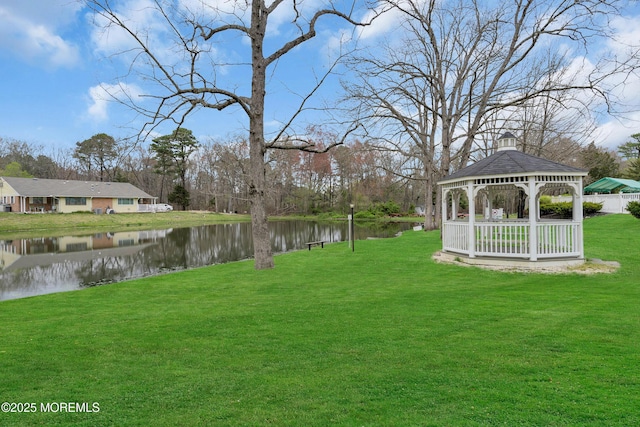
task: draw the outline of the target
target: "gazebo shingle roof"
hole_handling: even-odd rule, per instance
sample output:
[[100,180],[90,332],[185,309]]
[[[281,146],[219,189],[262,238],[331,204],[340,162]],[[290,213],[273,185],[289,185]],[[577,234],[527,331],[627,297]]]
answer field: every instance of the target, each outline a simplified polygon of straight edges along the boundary
[[549,173],[568,173],[573,174],[586,175],[588,172],[581,169],[533,156],[516,150],[506,150],[504,151],[499,151],[475,163],[445,177],[440,182],[455,180],[470,177],[476,177],[510,175],[527,174],[534,172]]

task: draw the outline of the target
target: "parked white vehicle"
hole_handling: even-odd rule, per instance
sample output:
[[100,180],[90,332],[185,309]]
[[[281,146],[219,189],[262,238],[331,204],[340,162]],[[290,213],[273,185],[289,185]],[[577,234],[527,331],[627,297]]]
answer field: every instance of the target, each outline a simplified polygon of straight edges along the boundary
[[168,212],[173,210],[173,207],[171,205],[164,203],[160,203],[162,204],[139,204],[138,207],[138,212]]
[[168,204],[162,203],[163,204],[158,204],[152,205],[152,209],[157,212],[166,212],[174,210],[172,206]]

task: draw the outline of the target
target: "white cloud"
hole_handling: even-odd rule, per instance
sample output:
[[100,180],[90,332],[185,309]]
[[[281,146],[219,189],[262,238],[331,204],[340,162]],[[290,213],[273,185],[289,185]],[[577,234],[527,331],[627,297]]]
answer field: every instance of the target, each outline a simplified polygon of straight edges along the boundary
[[2,0],[2,7],[7,10],[11,11],[12,14],[23,17],[28,17],[31,21],[51,27],[58,27],[66,25],[72,22],[76,19],[76,14],[82,7],[82,2],[70,0]]
[[397,30],[404,16],[398,9],[393,9],[384,11],[380,8],[377,9],[366,14],[362,21],[365,22],[369,22],[373,19],[370,25],[364,27],[360,27],[359,32],[359,39],[364,40],[370,40],[393,32]]
[[[162,18],[152,0],[132,0],[120,3],[114,9],[115,16],[126,24],[129,29],[144,41],[151,44],[159,43],[163,25]],[[105,16],[98,14],[95,17],[95,25],[91,34],[91,38],[97,51],[108,55],[121,53],[129,50],[138,47],[130,34],[117,25],[111,25],[109,21]]]
[[344,46],[352,42],[352,32],[345,29],[324,33],[323,36],[326,36],[326,38],[320,52],[321,53],[320,58],[322,58],[325,65],[330,66],[342,55],[345,54],[345,50]]
[[94,121],[104,122],[109,118],[108,111],[109,103],[121,100],[124,102],[128,99],[136,100],[142,93],[141,89],[136,85],[118,84],[110,84],[105,83],[91,87],[89,91],[90,104],[87,111],[87,116]]
[[180,8],[189,12],[197,16],[202,16],[214,20],[218,18],[233,16],[236,20],[249,22],[250,16],[250,6],[248,2],[241,2],[225,0],[179,0]]
[[[110,22],[108,18],[99,14],[88,16],[94,20],[90,38],[97,52],[106,57],[116,57],[128,68],[136,62],[135,68],[139,71],[148,72],[147,66],[153,60],[143,53],[141,43],[152,52],[154,58],[168,68],[175,66],[178,73],[183,72],[180,64],[191,65],[185,59],[186,54],[182,42],[173,30],[183,30],[178,19],[171,18],[175,28],[168,24],[155,1],[151,0],[126,0],[113,7],[114,19],[118,19],[126,28],[126,30],[117,23]],[[196,16],[207,16],[203,19],[212,19],[210,15],[202,10],[201,0],[182,0],[180,13],[186,14],[192,13]],[[213,62],[220,52],[209,42],[196,38],[201,52],[199,60]],[[187,40],[191,35],[192,28],[187,28],[184,36]],[[164,9],[170,18],[172,12],[168,9]],[[137,36],[138,42],[132,35]]]
[[[619,104],[616,108],[622,112],[613,117],[609,117],[598,126],[597,133],[598,137],[597,141],[603,146],[612,149],[629,140],[630,135],[640,131],[640,101],[637,95],[640,91],[640,76],[636,73],[622,73],[609,78],[606,82],[608,91],[613,95]],[[633,14],[613,17],[610,22],[614,37],[607,40],[604,48],[609,55],[620,59],[632,55],[637,61],[637,54],[633,55],[640,48],[640,15]]]
[[0,49],[8,50],[25,61],[41,64],[50,67],[73,67],[79,62],[80,58],[78,46],[74,43],[57,34],[59,30],[74,19],[79,7],[79,3],[60,0],[47,1],[43,0],[37,0],[28,2],[11,0],[6,0],[0,8]]
[[625,51],[630,46],[637,45],[640,38],[640,16],[620,16],[614,17],[611,21],[611,27],[615,33],[615,38],[609,40],[609,48],[615,51]]
[[617,119],[611,119],[599,126],[596,131],[595,138],[597,145],[613,150],[616,150],[618,146],[630,140],[630,135],[637,133],[640,129],[640,112],[636,112],[625,118]]

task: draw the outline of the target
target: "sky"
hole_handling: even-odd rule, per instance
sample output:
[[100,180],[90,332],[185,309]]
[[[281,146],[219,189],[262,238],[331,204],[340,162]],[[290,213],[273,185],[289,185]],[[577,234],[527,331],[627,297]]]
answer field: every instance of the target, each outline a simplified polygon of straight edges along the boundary
[[[148,98],[136,98],[142,94],[153,93],[153,88],[128,70],[132,60],[131,54],[113,55],[129,51],[131,40],[116,31],[105,29],[90,11],[76,0],[0,0],[0,137],[18,140],[42,146],[46,149],[67,149],[97,133],[106,133],[120,139],[134,135],[143,123],[142,118],[126,106],[112,101],[108,93],[119,95],[125,93],[137,99],[143,99],[143,105],[151,108],[153,101]],[[296,109],[302,97],[329,68],[340,49],[340,40],[353,36],[353,29],[335,19],[328,19],[320,27],[316,38],[300,47],[276,65],[275,73],[269,75],[269,107],[265,119],[267,132],[273,131],[290,112]],[[202,111],[191,116],[184,126],[192,130],[198,139],[211,138],[220,140],[233,135],[246,134],[247,119],[237,107],[224,112]],[[149,27],[148,38],[159,50],[162,60],[175,61],[176,55],[166,29],[160,29],[158,16],[151,13],[148,7],[152,0],[116,0],[114,4],[131,6],[136,12],[128,15],[135,27]],[[632,108],[622,119],[603,115],[598,124],[597,145],[613,148],[629,139],[629,135],[640,132],[640,100],[637,109]],[[240,54],[248,48],[247,41],[239,37],[224,44],[207,44],[209,54],[204,59],[227,64],[237,63]],[[612,21],[621,37],[640,41],[640,7],[636,6],[624,9],[624,15]],[[289,36],[287,24],[293,17],[290,7],[286,12],[276,15],[268,28],[267,47]],[[338,94],[341,75],[337,74],[329,78],[322,90],[315,95],[309,107],[321,109]],[[361,43],[370,42],[394,30],[394,16],[390,14],[380,19],[363,33]],[[221,67],[216,79],[232,86],[240,84],[246,72],[237,67]],[[640,76],[628,79],[618,95],[631,102],[640,94]],[[192,11],[201,7],[201,0],[178,0]],[[153,130],[151,137],[170,132],[173,128],[168,124]],[[228,10],[235,2],[218,0],[228,12],[241,16],[242,10]],[[307,0],[301,4],[313,9],[321,0]],[[119,77],[124,77],[122,85],[116,85]]]

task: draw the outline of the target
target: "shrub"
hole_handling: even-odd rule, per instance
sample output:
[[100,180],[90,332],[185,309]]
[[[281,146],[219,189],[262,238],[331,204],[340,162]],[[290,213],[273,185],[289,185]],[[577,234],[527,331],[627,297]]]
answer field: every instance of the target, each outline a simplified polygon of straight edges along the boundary
[[389,201],[385,203],[376,203],[368,209],[376,216],[387,216],[393,214],[400,213],[400,208],[398,204],[392,201]]
[[600,211],[603,207],[603,203],[585,202],[583,204],[583,214],[586,216],[593,215]]
[[379,217],[388,216],[400,213],[400,208],[398,204],[392,201],[384,203],[376,203],[372,205],[365,211],[360,211],[354,214],[354,218],[365,219],[374,219]]
[[570,218],[572,215],[573,211],[573,207],[571,202],[559,202],[553,204],[553,211],[562,218]]
[[540,197],[540,214],[543,215],[550,215],[555,213],[554,207],[554,203],[552,203],[552,200],[550,196],[544,195]]
[[552,197],[548,195],[544,195],[540,196],[540,204],[543,205],[547,205],[552,204]]
[[374,219],[378,216],[374,213],[369,210],[365,210],[367,211],[359,211],[355,213],[354,214],[354,218],[357,219]]
[[[571,218],[573,209],[571,202],[564,202],[552,203],[548,200],[541,198],[540,203],[540,215],[550,215],[554,214],[559,216],[562,218]],[[586,216],[593,215],[601,210],[603,206],[603,203],[583,202],[583,215]]]
[[626,209],[636,218],[640,219],[640,202],[633,201],[628,203]]

